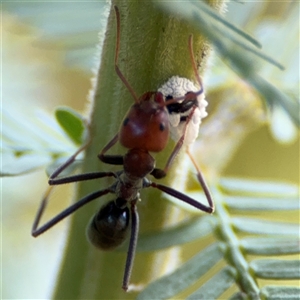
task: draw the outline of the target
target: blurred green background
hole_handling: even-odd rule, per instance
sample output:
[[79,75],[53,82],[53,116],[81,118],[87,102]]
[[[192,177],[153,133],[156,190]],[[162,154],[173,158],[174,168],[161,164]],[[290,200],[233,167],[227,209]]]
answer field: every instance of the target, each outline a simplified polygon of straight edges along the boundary
[[[102,2],[78,3],[59,3],[55,2],[35,3],[2,3],[2,107],[11,114],[14,119],[29,121],[35,119],[37,109],[46,110],[51,114],[55,106],[65,104],[85,113],[87,95],[90,88],[90,81],[98,37],[98,31],[105,23],[103,11],[108,8]],[[46,234],[37,239],[32,238],[30,234],[33,219],[41,198],[47,186],[47,177],[43,169],[32,174],[2,179],[2,299],[49,299],[62,255],[68,220],[56,226]],[[282,32],[286,23],[293,24],[299,28],[299,14],[295,17],[295,11],[299,10],[299,2],[295,3],[283,1],[273,5],[267,2],[260,2],[240,4],[229,3],[227,18],[254,35],[263,45],[263,50],[288,68],[284,71],[274,71],[274,67],[268,65],[264,71],[266,78],[270,78],[277,85],[287,90],[296,91],[296,96],[299,100],[299,38],[289,38],[287,31]],[[290,123],[282,118],[280,127],[286,129],[280,140],[268,124],[262,125],[246,137],[224,169],[223,175],[282,180],[299,184],[299,133]],[[235,93],[237,79],[227,67],[217,60],[205,80],[207,97],[212,110],[224,97],[223,89],[230,93]],[[46,218],[54,215],[69,203],[72,192],[72,186],[55,190],[53,197],[59,200],[47,211]],[[286,48],[293,49],[293,55],[286,55]],[[2,122],[3,128],[7,124]]]

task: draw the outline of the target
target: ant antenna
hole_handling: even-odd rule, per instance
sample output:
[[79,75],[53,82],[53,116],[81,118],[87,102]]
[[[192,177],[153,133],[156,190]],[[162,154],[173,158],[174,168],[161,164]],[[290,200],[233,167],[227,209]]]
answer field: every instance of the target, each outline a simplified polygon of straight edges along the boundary
[[192,63],[192,66],[197,80],[200,86],[200,90],[195,94],[199,95],[203,93],[203,86],[202,81],[198,73],[197,67],[195,61],[193,47],[193,37],[192,33],[189,37],[189,51]]
[[117,65],[118,59],[119,50],[120,46],[120,15],[119,10],[117,6],[114,6],[116,17],[116,41],[115,58],[115,65]]
[[134,91],[119,68],[117,64],[118,64],[118,58],[120,46],[120,15],[119,10],[117,6],[114,6],[116,17],[117,28],[116,41],[115,63],[115,70],[117,74],[133,97],[136,103],[139,103],[139,100]]
[[[202,81],[198,73],[198,72],[195,61],[193,47],[193,37],[192,33],[189,37],[188,43],[189,45],[189,51],[193,69],[197,80],[200,86],[200,90],[196,92],[193,92],[193,96],[191,97],[194,97],[194,95],[198,96],[202,94],[204,90]],[[188,95],[184,95],[179,97],[173,98],[169,100],[164,103],[164,106],[167,106],[171,104],[176,103],[179,101],[183,100],[187,100],[189,97]]]

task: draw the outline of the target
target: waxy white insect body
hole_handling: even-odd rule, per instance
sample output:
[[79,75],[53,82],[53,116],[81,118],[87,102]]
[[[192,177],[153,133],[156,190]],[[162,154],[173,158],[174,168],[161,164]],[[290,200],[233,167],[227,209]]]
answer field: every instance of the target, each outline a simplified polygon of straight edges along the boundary
[[[174,141],[178,141],[182,135],[183,135],[187,118],[191,112],[192,108],[194,111],[192,117],[187,126],[184,141],[184,145],[188,146],[194,143],[195,139],[198,137],[199,129],[202,119],[207,116],[206,107],[208,103],[205,99],[205,95],[203,91],[202,93],[197,96],[197,101],[195,101],[196,108],[191,107],[187,110],[183,112],[169,111],[169,117],[170,131],[171,137]],[[198,92],[199,88],[191,81],[189,79],[177,76],[173,76],[157,90],[162,93],[167,100],[169,99],[181,97],[185,95],[189,92]],[[182,100],[180,103],[184,102]]]

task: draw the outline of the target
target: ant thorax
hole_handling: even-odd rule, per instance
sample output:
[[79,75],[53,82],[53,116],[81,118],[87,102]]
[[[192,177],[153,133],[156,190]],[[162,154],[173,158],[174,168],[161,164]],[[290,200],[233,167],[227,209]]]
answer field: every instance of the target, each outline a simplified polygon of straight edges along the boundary
[[136,179],[134,180],[127,176],[126,172],[121,172],[120,176],[119,174],[119,179],[116,183],[115,187],[115,191],[116,197],[122,199],[127,202],[136,201],[140,199],[140,195],[139,191],[144,187],[144,178]]
[[[169,118],[170,130],[171,136],[173,140],[178,141],[183,134],[185,129],[185,124],[188,117],[192,110],[194,110],[191,119],[188,124],[185,135],[184,142],[185,145],[191,145],[195,140],[198,136],[199,128],[202,118],[205,118],[207,116],[206,107],[208,103],[205,99],[205,95],[204,92],[200,93],[195,100],[194,105],[190,107],[186,110],[174,110],[167,106],[169,113]],[[199,92],[199,87],[196,87],[194,83],[191,81],[189,79],[177,76],[173,76],[157,90],[162,93],[167,101],[168,100],[184,96],[189,92]],[[185,100],[181,100],[177,103],[181,103]]]

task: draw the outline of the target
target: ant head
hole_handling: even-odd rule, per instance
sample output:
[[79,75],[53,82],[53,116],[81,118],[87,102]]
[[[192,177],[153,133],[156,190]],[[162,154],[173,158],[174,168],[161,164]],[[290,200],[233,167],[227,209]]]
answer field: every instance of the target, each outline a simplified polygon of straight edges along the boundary
[[147,92],[140,97],[138,102],[131,106],[122,123],[119,133],[119,139],[121,144],[125,147],[131,149],[137,148],[152,152],[157,152],[161,151],[165,148],[168,141],[169,133],[168,111],[167,111],[162,93],[158,92]]

